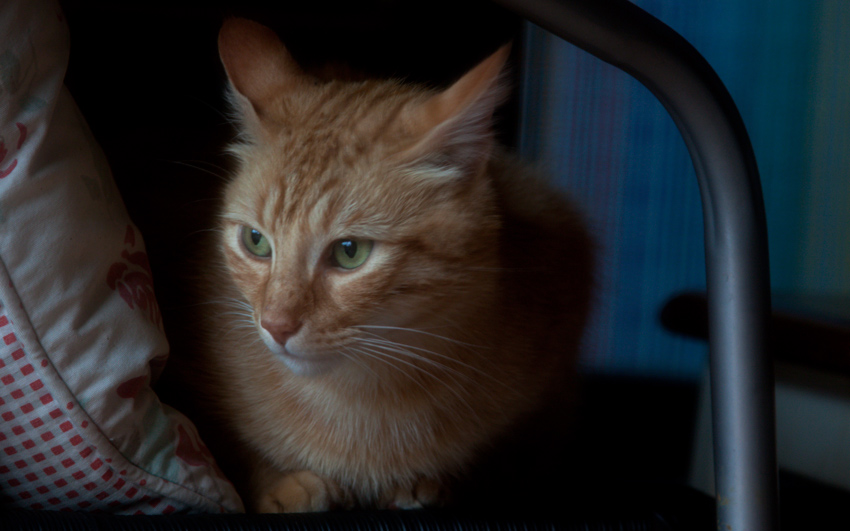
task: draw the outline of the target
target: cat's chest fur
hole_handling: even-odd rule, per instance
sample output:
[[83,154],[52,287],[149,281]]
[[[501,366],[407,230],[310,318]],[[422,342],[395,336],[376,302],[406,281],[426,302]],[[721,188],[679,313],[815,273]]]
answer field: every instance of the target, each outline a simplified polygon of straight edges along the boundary
[[402,365],[408,372],[394,371],[386,381],[368,373],[357,375],[334,375],[323,378],[301,377],[293,374],[261,344],[229,334],[218,337],[216,352],[205,361],[209,374],[216,375],[210,385],[217,388],[216,410],[253,449],[282,469],[314,471],[365,494],[364,499],[376,498],[382,486],[411,483],[422,477],[435,477],[460,473],[468,462],[468,456],[479,449],[515,415],[515,410],[526,408],[531,396],[524,396],[493,376],[481,377],[479,368],[449,368],[443,373],[420,373]]

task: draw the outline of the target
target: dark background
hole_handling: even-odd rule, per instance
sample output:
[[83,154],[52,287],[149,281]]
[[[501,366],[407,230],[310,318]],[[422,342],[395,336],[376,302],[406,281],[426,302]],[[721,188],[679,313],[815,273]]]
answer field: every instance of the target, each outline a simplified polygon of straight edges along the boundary
[[[217,55],[217,33],[224,18],[231,16],[249,17],[276,29],[293,54],[307,66],[331,62],[348,64],[371,75],[398,77],[432,85],[446,84],[518,34],[519,20],[486,1],[365,1],[313,0],[309,2],[210,2],[160,1],[136,3],[70,0],[62,3],[71,31],[71,53],[67,84],[108,158],[131,215],[144,234],[163,294],[168,277],[159,265],[186,244],[181,238],[206,226],[203,203],[214,196],[229,163],[221,155],[223,147],[233,135],[222,99],[226,80]],[[500,120],[505,142],[511,143],[514,121],[509,110]]]

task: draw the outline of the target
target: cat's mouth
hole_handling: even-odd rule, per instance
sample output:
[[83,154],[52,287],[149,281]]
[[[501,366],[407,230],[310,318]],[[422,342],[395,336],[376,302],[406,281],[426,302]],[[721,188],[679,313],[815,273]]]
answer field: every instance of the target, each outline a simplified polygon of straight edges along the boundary
[[260,335],[268,350],[284,363],[291,372],[300,376],[316,376],[325,373],[338,363],[341,358],[335,354],[315,353],[299,347],[298,342],[291,338],[284,344],[280,344],[269,334],[260,328]]
[[340,359],[336,356],[332,355],[320,356],[313,355],[305,356],[294,354],[284,348],[278,355],[290,370],[294,373],[300,376],[316,376],[327,372],[338,363]]

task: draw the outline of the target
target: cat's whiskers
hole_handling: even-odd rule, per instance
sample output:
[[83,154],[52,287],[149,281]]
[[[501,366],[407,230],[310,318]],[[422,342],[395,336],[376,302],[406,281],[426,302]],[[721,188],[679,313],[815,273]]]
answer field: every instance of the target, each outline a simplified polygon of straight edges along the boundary
[[256,331],[255,325],[251,322],[249,323],[245,321],[240,323],[238,322],[222,331],[222,337],[233,336],[237,336],[242,347],[265,346],[259,334],[255,333]]
[[[361,338],[361,348],[368,348],[377,354],[389,357],[393,360],[412,367],[422,374],[429,376],[441,384],[469,409],[475,411],[461,393],[469,395],[474,385],[469,385],[469,382],[475,383],[473,378],[444,364],[432,360],[406,349],[403,345],[393,346],[393,342],[380,342]],[[398,356],[405,356],[415,361],[424,362],[428,367],[424,367],[402,359]],[[456,376],[460,376],[467,381],[467,386],[459,382]],[[440,371],[449,382],[440,377],[435,371]],[[362,345],[365,341],[369,346]]]
[[247,341],[249,345],[264,345],[261,337],[256,332],[256,323],[254,319],[253,307],[248,303],[240,298],[228,297],[221,297],[202,303],[220,307],[223,309],[214,315],[221,318],[227,323],[225,334],[233,334],[238,333],[242,335],[243,341]]
[[[442,368],[442,369],[471,380],[472,377],[445,364],[439,363],[434,360],[424,356],[411,352],[410,349],[445,360],[472,371],[505,388],[512,389],[512,388],[497,378],[479,368],[464,362],[454,357],[431,350],[423,348],[396,342],[379,335],[365,331],[360,331],[364,334],[367,334],[374,337],[370,338],[360,338],[360,341],[364,341],[376,344],[380,344],[395,347],[399,353],[403,353],[420,360]],[[413,329],[398,328],[398,330],[403,330],[423,333],[429,336],[449,341],[453,341],[448,338]],[[475,346],[467,343],[458,342],[462,346]],[[471,353],[478,354],[476,350],[468,349]],[[386,327],[391,329],[394,327]]]
[[210,303],[233,307],[237,309],[243,310],[253,315],[253,306],[247,302],[241,299],[235,298],[218,298],[210,301]]
[[[240,324],[239,328],[255,328],[255,324],[252,318],[244,318],[242,319],[233,319],[231,322],[235,324]],[[231,313],[219,314],[222,315],[241,315],[239,314]]]
[[452,361],[456,361],[449,357],[436,354],[429,351],[383,339],[360,338],[359,342],[367,344],[375,348],[383,349],[388,353],[393,353],[402,355],[417,361],[422,362],[429,366],[449,374],[462,377],[470,381],[471,377],[463,373],[444,364],[412,351],[411,349],[419,350],[439,356]]
[[[378,357],[379,356],[387,357],[396,362],[412,368],[416,373],[429,376],[442,385],[458,399],[463,404],[473,412],[476,411],[462,395],[458,391],[462,391],[468,394],[469,392],[466,386],[458,385],[457,381],[452,378],[452,382],[456,385],[451,385],[442,380],[439,376],[409,361],[402,359],[390,352],[385,352],[376,346],[363,345],[361,342],[356,348],[365,354],[369,353],[373,354],[372,359],[378,360],[396,368],[403,374],[407,376],[421,388],[429,397],[433,398],[433,393],[431,392],[411,374],[394,365],[388,360]],[[411,353],[408,354],[424,361],[431,361]],[[439,367],[441,364],[434,364]],[[400,354],[400,351],[394,351]]]
[[[483,346],[469,343],[461,341],[441,335],[419,329],[403,327],[372,325],[352,325],[351,328],[362,329],[387,330],[416,333],[425,335],[459,345],[474,348],[488,348]],[[369,334],[378,337],[382,337],[375,334]]]
[[376,338],[357,338],[360,345],[364,347],[368,346],[373,350],[377,349],[384,355],[389,355],[401,361],[397,356],[400,355],[415,361],[426,364],[427,368],[414,364],[410,364],[420,371],[433,377],[438,378],[432,371],[437,370],[444,374],[451,379],[453,384],[459,388],[466,390],[466,386],[460,384],[455,377],[458,376],[468,380],[473,380],[470,376],[459,371],[445,364],[422,355],[415,352],[411,349],[419,350],[452,361],[458,361],[449,357],[440,355],[440,354],[408,345],[398,343],[376,336]]
[[253,319],[253,312],[244,308],[240,307],[232,307],[230,308],[225,308],[226,311],[220,312],[219,315],[239,315],[249,317]]
[[[378,356],[387,356],[387,354],[368,349],[362,345],[357,347],[349,346],[346,348],[351,352],[356,353],[377,361],[381,362],[398,372],[409,379],[426,393],[429,397],[433,397],[433,393],[429,390],[412,374],[406,371],[401,367],[392,363],[393,362]],[[416,367],[409,363],[401,362],[404,363],[415,368]]]
[[233,316],[237,317],[232,320],[228,319],[228,324],[232,323],[239,323],[247,328],[256,328],[256,324],[253,318],[253,316],[246,314],[235,312],[224,312],[217,315],[224,316]]
[[337,352],[344,357],[357,365],[361,368],[371,373],[376,377],[379,381],[381,376],[365,363],[357,358],[356,354],[363,352],[359,352],[349,346],[342,346]]
[[224,120],[223,124],[231,124],[234,122],[230,116],[231,112],[223,111],[219,106],[212,103],[206,99],[201,97],[192,97],[187,99],[206,108],[206,109],[219,117]]
[[244,300],[240,298],[232,297],[219,297],[221,298],[212,299],[211,303],[212,302],[222,303],[227,304],[233,304],[248,308],[254,308],[251,304]]
[[[230,316],[234,318],[228,320],[228,324],[239,324],[238,328],[251,329],[256,329],[256,324],[252,316],[239,313],[235,312],[227,312],[218,315],[223,316]],[[235,326],[231,326],[231,328],[236,328]]]
[[[191,161],[192,163],[186,161],[169,160],[165,161],[173,164],[187,167],[210,175],[215,177],[221,181],[225,181],[228,179],[226,170],[220,166],[204,161]],[[202,167],[196,163],[205,163],[209,166],[221,171],[221,173],[217,173],[209,169]]]

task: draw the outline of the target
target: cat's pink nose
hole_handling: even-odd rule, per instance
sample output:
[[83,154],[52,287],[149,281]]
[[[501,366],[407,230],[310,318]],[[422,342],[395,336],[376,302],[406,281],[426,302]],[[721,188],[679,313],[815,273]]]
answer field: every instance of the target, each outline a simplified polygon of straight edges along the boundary
[[288,339],[297,333],[303,323],[289,317],[269,318],[263,317],[261,321],[261,325],[274,339],[279,345],[284,345]]

